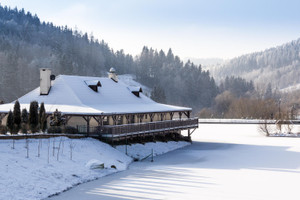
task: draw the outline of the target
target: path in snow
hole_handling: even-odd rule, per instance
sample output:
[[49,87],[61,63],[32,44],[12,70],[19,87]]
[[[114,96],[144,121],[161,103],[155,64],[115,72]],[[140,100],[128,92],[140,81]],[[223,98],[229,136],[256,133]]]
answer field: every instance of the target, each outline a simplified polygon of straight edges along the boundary
[[58,196],[53,197],[49,199],[105,199],[109,200],[140,199],[148,200],[153,199],[198,199],[213,200],[217,199],[240,200],[263,200],[270,199],[274,200],[293,199],[299,199],[300,167],[300,138],[267,138],[258,133],[257,129],[258,125],[211,125],[207,124],[201,126],[193,135],[194,143],[190,146],[156,157],[153,163],[148,161],[133,163],[129,170],[108,176],[95,181],[80,185]]

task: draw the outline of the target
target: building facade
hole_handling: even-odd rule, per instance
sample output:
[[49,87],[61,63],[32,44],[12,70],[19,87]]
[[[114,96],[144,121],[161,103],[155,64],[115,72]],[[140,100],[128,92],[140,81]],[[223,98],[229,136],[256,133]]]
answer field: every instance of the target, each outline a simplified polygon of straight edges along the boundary
[[[186,129],[189,131],[198,127],[198,120],[191,117],[192,108],[168,105],[155,102],[145,95],[144,95],[141,87],[128,85],[119,80],[114,69],[111,69],[107,77],[97,77],[77,76],[61,75],[57,76],[55,81],[49,69],[40,69],[40,87],[19,98],[21,109],[25,108],[29,110],[30,102],[37,101],[39,104],[44,102],[47,115],[49,116],[57,110],[63,114],[67,125],[76,127],[89,134],[98,134],[102,136],[117,138],[125,135],[152,134],[168,132],[179,132]],[[6,118],[9,111],[13,110],[14,102],[0,105],[0,119],[3,125],[6,123]]]

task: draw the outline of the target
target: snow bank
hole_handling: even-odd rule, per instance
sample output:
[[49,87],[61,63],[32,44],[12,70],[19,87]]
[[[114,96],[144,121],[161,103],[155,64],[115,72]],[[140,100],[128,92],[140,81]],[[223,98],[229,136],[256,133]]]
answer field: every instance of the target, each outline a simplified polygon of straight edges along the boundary
[[[80,183],[95,179],[121,170],[125,170],[132,159],[117,150],[106,144],[93,139],[71,139],[65,137],[44,139],[32,139],[28,140],[29,151],[29,158],[27,158],[26,140],[15,140],[15,145],[12,140],[0,140],[0,153],[1,157],[0,162],[0,199],[30,199],[32,200],[45,198],[50,195],[60,192]],[[105,167],[104,169],[91,169],[87,164],[92,160],[101,160]],[[48,144],[49,146],[49,164],[48,161]],[[37,151],[40,145],[40,156]],[[116,169],[109,167],[115,165]]]
[[[0,140],[0,199],[29,200],[42,199],[54,194],[59,193],[78,184],[99,178],[109,174],[124,170],[126,170],[133,159],[125,154],[125,146],[119,146],[115,149],[109,145],[94,139],[89,138],[81,139],[70,139],[66,137],[59,137],[47,139],[28,139],[28,146],[26,140]],[[172,142],[164,143],[158,142],[156,143],[149,143],[144,145],[138,144],[128,146],[128,155],[137,158],[143,158],[154,150],[154,155],[158,155],[190,144],[186,142]],[[28,159],[27,156],[27,145],[28,147]]]
[[[128,155],[138,160],[145,158],[151,154],[153,149],[153,156],[155,156],[163,154],[176,149],[181,148],[190,144],[189,142],[180,141],[178,142],[171,141],[166,143],[162,142],[150,143],[141,144],[127,145],[127,155]],[[125,145],[121,145],[116,147],[119,151],[126,153],[126,147]]]

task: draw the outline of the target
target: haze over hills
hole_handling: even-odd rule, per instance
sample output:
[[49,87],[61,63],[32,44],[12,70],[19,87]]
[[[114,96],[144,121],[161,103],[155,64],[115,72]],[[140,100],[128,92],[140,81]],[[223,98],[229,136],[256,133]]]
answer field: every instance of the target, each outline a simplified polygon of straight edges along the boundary
[[239,76],[248,80],[252,80],[257,86],[263,87],[270,83],[273,88],[281,89],[294,86],[300,83],[300,39],[275,47],[266,50],[245,55],[232,59],[220,66],[210,70],[216,80],[219,81],[223,79],[227,76]]
[[224,59],[220,58],[200,58],[187,57],[187,58],[183,59],[187,61],[189,60],[194,63],[198,65],[200,65],[204,68],[208,68],[209,70],[209,67],[223,64],[225,61]]

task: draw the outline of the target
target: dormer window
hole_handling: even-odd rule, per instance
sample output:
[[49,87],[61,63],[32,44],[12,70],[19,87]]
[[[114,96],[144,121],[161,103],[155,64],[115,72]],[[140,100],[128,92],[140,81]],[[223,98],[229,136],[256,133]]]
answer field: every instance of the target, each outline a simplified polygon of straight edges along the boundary
[[88,86],[89,87],[93,90],[93,91],[98,92],[98,87],[102,87],[101,82],[98,80],[88,80],[90,81],[85,81],[85,82]]
[[129,86],[128,88],[136,97],[140,97],[140,93],[142,93],[143,92],[141,87],[135,86]]

